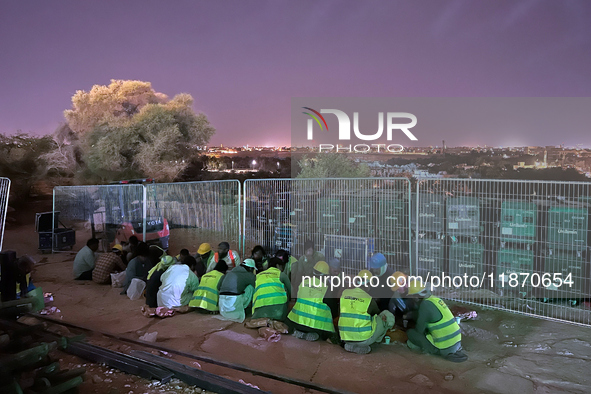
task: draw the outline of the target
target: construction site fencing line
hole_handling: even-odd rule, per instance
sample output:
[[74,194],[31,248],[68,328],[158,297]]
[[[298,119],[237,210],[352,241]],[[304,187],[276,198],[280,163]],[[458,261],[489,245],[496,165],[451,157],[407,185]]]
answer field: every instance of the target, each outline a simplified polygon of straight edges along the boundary
[[3,244],[3,240],[5,228],[6,216],[8,208],[8,204],[11,182],[9,178],[0,177],[0,251],[2,251]]
[[236,180],[150,184],[125,184],[94,186],[59,186],[54,188],[54,218],[50,218],[51,226],[46,231],[43,225],[40,232],[49,231],[53,237],[53,243],[48,247],[54,251],[69,250],[77,241],[71,237],[77,234],[79,243],[93,237],[101,239],[101,251],[107,251],[115,243],[128,242],[131,236],[136,236],[139,240],[158,245],[165,249],[171,247],[175,250],[185,248],[193,252],[197,250],[200,243],[207,242],[214,246],[222,240],[228,241],[235,249],[240,249],[241,184]]
[[389,267],[428,281],[434,293],[448,299],[544,318],[591,326],[591,314],[585,302],[591,299],[591,216],[591,183],[573,182],[434,178],[423,178],[412,182],[406,178],[345,178],[340,179],[282,179],[248,180],[241,186],[237,180],[160,184],[56,187],[54,191],[54,211],[59,212],[52,220],[53,232],[61,236],[50,249],[61,250],[69,228],[79,231],[78,238],[85,240],[93,234],[110,242],[123,240],[131,230],[141,240],[143,233],[148,241],[159,241],[174,251],[186,248],[194,253],[201,242],[209,242],[214,249],[219,242],[226,241],[245,258],[249,257],[254,245],[262,245],[270,255],[283,248],[297,258],[304,254],[304,242],[314,241],[316,251],[324,253],[326,260],[339,259],[344,272],[350,275],[367,268],[370,255],[379,252],[386,256]]
[[408,219],[410,208],[410,181],[406,178],[337,178],[333,179],[283,179],[247,180],[244,184],[244,216],[243,220],[245,255],[249,255],[254,245],[262,245],[271,255],[281,248],[298,257],[304,254],[305,241],[313,241],[316,252],[322,252],[327,260],[338,259],[344,272],[354,274],[367,267],[368,260],[374,252],[380,252],[387,256],[390,265],[398,270],[408,271],[410,262],[409,247],[410,229]]
[[591,234],[589,227],[591,208],[591,183],[507,180],[461,179],[422,179],[417,182],[413,200],[412,228],[413,271],[424,278],[429,277],[435,293],[446,298],[556,320],[560,320],[587,325],[591,324],[591,314],[583,301],[591,299],[590,276]]

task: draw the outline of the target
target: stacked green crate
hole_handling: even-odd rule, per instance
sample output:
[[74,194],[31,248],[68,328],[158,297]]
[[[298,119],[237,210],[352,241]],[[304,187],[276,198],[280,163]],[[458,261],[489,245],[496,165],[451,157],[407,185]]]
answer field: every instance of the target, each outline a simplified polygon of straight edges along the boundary
[[[444,225],[445,221],[445,198],[443,195],[424,193],[419,193],[418,222],[418,231],[421,233],[434,233],[434,238],[445,233],[445,229]],[[417,231],[417,199],[416,193],[412,195],[411,220],[411,226],[414,231]]]
[[[507,290],[526,291],[531,291],[531,282],[528,275],[525,286],[521,286],[526,278],[525,274],[532,275],[534,272],[535,252],[533,246],[537,238],[537,204],[524,201],[510,200],[504,201],[501,205],[500,230],[500,239],[502,247],[497,251],[496,262],[496,278],[505,282],[504,284],[499,284],[499,288]],[[513,287],[509,286],[510,274],[517,274],[516,278],[518,282],[513,281],[512,284],[519,283],[519,286]]]
[[[414,193],[411,199],[411,214],[410,212],[412,234],[419,239],[412,239],[410,243],[411,253],[410,253],[412,265],[415,269],[413,273],[423,276],[424,279],[428,273],[435,275],[440,275],[445,269],[445,241],[444,237],[445,231],[445,196],[441,194],[421,193]],[[416,250],[418,245],[418,254]]]
[[586,267],[584,253],[580,252],[562,249],[555,249],[546,257],[544,273],[551,274],[554,283],[554,273],[562,275],[556,275],[563,281],[572,281],[571,284],[563,284],[557,287],[555,282],[552,286],[546,288],[546,296],[550,298],[554,298],[558,297],[562,298],[573,299],[585,298],[587,293],[587,288],[585,266]]
[[582,250],[587,248],[588,214],[587,208],[569,207],[554,207],[549,209],[548,216],[547,241],[550,247],[567,250]]
[[460,196],[460,197],[447,198],[446,206],[447,228],[447,234],[451,236],[463,236],[472,237],[479,236],[481,232],[480,217],[480,206],[479,199],[475,197]]
[[397,256],[409,248],[404,248],[404,243],[408,243],[408,200],[404,199],[402,194],[384,194],[379,196],[376,220],[376,241],[377,250],[386,255]]
[[374,237],[374,221],[375,213],[373,196],[369,195],[362,195],[356,194],[354,195],[350,195],[347,200],[347,221],[348,235],[356,237]]
[[500,236],[501,242],[505,242],[525,244],[532,244],[536,241],[537,217],[537,206],[533,203],[517,201],[506,201],[501,204],[501,234]]
[[341,233],[341,225],[342,223],[341,216],[343,212],[343,208],[342,199],[331,197],[322,197],[318,199],[317,208],[317,227],[319,232],[323,234],[340,235]]
[[457,242],[459,243],[452,243],[449,247],[449,272],[451,276],[462,276],[466,274],[469,276],[475,275],[481,277],[484,272],[484,266],[483,262],[484,258],[484,246],[480,243]]
[[[419,239],[417,240],[412,240],[410,244],[411,250],[411,257],[413,264],[417,269],[416,274],[426,278],[428,273],[432,275],[441,275],[445,270],[445,244],[444,239]],[[414,250],[418,245],[418,262]]]
[[554,274],[562,274],[558,276],[564,281],[566,277],[573,281],[571,285],[553,286],[546,288],[546,296],[550,298],[562,298],[574,300],[587,297],[586,274],[586,261],[585,257],[588,245],[588,208],[557,206],[549,209],[547,222],[547,254],[543,273],[551,274],[554,279]]
[[[533,274],[534,270],[534,263],[535,255],[533,249],[503,248],[498,251],[497,256],[497,278],[504,278],[505,288],[508,288],[508,282],[511,274],[517,274],[520,285],[523,281],[525,276],[520,276],[521,273]],[[529,288],[531,286],[524,286]]]
[[480,222],[480,200],[476,197],[460,196],[456,197],[448,198],[446,202],[446,232],[451,242],[449,246],[449,273],[453,276],[473,275],[480,276],[484,273],[484,246],[478,240],[482,230]]

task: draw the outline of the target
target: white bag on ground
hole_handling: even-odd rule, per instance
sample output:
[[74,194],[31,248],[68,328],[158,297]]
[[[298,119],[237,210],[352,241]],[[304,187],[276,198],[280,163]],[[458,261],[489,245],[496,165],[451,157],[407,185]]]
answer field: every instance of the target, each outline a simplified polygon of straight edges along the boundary
[[135,300],[140,299],[143,294],[146,284],[143,280],[137,278],[133,278],[127,290],[127,295],[131,300]]
[[112,273],[110,274],[111,278],[111,283],[112,287],[116,288],[120,288],[123,287],[126,281],[126,273],[124,270],[123,272],[117,273]]

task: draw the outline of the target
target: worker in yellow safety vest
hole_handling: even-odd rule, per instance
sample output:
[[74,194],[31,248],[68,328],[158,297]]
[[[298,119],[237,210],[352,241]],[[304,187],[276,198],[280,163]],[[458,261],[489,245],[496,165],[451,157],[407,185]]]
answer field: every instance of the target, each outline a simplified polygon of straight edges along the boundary
[[198,309],[205,312],[214,313],[219,312],[219,293],[222,282],[227,269],[227,264],[223,261],[219,261],[213,270],[203,275],[200,281],[199,286],[193,293],[193,297],[189,303],[189,307]]
[[461,350],[461,333],[460,328],[452,313],[443,300],[432,295],[427,287],[418,281],[414,280],[410,282],[408,289],[408,296],[418,298],[419,302],[417,319],[415,328],[407,331],[408,339],[407,343],[408,347],[414,350],[441,356],[450,361],[459,362],[467,361],[467,356]]
[[290,295],[291,284],[288,277],[283,271],[285,264],[281,259],[273,257],[269,261],[269,268],[261,272],[256,275],[255,290],[253,298],[253,312],[252,319],[267,318],[274,320],[284,321],[287,315],[288,307],[288,302]]
[[372,275],[368,270],[361,270],[351,283],[356,287],[344,290],[340,299],[340,315],[338,323],[339,332],[341,339],[345,342],[344,346],[345,350],[359,354],[368,354],[371,350],[370,345],[381,342],[387,331],[394,326],[394,316],[387,310],[380,312],[376,302],[368,293],[369,286]]
[[[337,312],[337,304],[334,299],[327,299],[327,283],[321,279],[329,274],[329,266],[325,261],[320,261],[315,264],[312,277],[305,277],[299,287],[297,295],[297,301],[288,316],[290,322],[294,329],[294,336],[300,339],[304,339],[310,341],[315,341],[322,337],[323,340],[333,337],[335,333],[333,321],[333,311],[336,318]],[[332,308],[328,305],[332,303]]]

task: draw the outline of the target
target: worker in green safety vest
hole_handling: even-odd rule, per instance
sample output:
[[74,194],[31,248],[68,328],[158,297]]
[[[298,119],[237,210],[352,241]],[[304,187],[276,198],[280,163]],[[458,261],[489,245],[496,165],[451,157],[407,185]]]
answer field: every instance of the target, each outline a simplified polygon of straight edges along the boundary
[[[332,299],[327,299],[327,283],[321,279],[329,274],[329,266],[325,261],[321,261],[315,264],[312,277],[305,278],[300,285],[297,294],[298,298],[296,303],[288,316],[289,321],[294,329],[294,336],[300,339],[304,339],[310,341],[315,341],[321,338],[324,340],[335,336],[335,330],[333,322],[333,318],[338,314],[336,300]],[[332,303],[332,308],[328,305]]]
[[189,303],[189,307],[198,309],[205,312],[214,313],[219,313],[219,293],[222,282],[227,269],[227,263],[220,259],[213,270],[203,275],[200,281],[199,286],[193,293],[193,297]]
[[340,315],[338,323],[339,332],[341,339],[345,342],[344,346],[345,350],[359,354],[368,354],[371,350],[370,345],[381,342],[385,336],[386,332],[394,326],[394,316],[387,310],[380,312],[376,302],[367,292],[372,274],[367,270],[361,270],[354,279],[353,284],[357,287],[344,290],[340,299]]
[[461,333],[460,328],[453,315],[443,300],[432,295],[426,286],[415,280],[409,282],[408,291],[408,296],[419,298],[418,313],[416,323],[416,327],[407,331],[408,339],[407,343],[408,347],[414,350],[441,356],[450,361],[457,362],[462,362],[467,360],[467,356],[461,350]]
[[291,295],[291,285],[289,279],[283,271],[284,267],[284,262],[280,259],[272,257],[269,261],[269,268],[262,272],[256,274],[255,291],[253,298],[253,312],[252,319],[267,318],[274,320],[285,321],[288,310],[288,301]]

